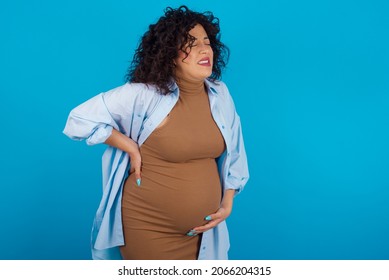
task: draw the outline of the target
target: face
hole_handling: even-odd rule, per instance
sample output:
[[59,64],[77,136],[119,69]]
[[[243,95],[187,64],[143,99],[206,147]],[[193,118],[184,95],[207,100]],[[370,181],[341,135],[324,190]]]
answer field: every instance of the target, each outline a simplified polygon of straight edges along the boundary
[[181,50],[178,51],[178,57],[174,60],[175,66],[175,73],[176,77],[181,77],[187,80],[196,82],[198,81],[202,81],[212,75],[213,57],[213,53],[208,36],[202,25],[197,24],[194,28],[189,31],[189,34],[195,38],[195,40],[190,48],[189,43],[186,47],[186,51],[190,54],[186,57],[185,53]]

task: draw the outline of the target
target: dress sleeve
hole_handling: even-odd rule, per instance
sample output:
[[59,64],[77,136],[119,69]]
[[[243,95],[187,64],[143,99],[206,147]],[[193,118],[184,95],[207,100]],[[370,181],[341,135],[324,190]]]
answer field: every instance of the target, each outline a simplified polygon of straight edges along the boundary
[[105,142],[107,138],[111,135],[113,128],[120,131],[124,134],[129,135],[129,130],[132,120],[134,105],[137,94],[130,89],[130,86],[125,85],[97,95],[76,107],[69,114],[63,133],[74,140],[86,140],[87,145],[93,145]]

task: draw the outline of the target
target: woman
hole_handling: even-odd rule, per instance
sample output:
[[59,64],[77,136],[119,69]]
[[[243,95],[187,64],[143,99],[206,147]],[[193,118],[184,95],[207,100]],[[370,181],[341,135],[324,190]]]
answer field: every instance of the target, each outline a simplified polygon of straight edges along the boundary
[[94,259],[227,259],[229,243],[225,220],[231,213],[234,196],[242,190],[248,179],[247,163],[239,119],[226,86],[218,80],[225,65],[229,50],[220,42],[218,19],[211,13],[197,13],[182,5],[177,9],[167,8],[164,15],[145,33],[136,52],[128,74],[128,83],[92,98],[71,111],[64,131],[71,139],[86,140],[88,144],[107,143],[108,147],[103,157],[103,197],[97,212],[92,231],[92,253]]

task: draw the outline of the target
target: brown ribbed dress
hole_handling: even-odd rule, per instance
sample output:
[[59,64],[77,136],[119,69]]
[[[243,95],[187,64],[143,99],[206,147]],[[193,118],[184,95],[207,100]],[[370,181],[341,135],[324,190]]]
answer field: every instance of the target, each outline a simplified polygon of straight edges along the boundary
[[153,132],[140,148],[142,160],[142,179],[140,188],[136,185],[134,173],[130,174],[124,185],[122,204],[122,217],[125,245],[121,247],[121,253],[124,259],[136,259],[140,260],[153,259],[177,260],[182,259],[197,259],[201,239],[201,235],[192,237],[186,236],[187,232],[197,226],[205,224],[204,218],[218,209],[221,201],[221,189],[220,180],[215,159],[221,155],[225,148],[224,140],[211,114],[208,96],[202,83],[194,84],[180,79],[180,96],[178,102],[165,120]]

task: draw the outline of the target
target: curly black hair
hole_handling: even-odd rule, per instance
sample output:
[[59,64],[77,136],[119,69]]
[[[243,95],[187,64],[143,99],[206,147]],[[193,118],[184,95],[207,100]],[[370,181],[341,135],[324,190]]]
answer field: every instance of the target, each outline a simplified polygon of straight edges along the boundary
[[199,13],[192,11],[187,6],[181,6],[176,9],[168,7],[164,10],[164,15],[154,24],[149,25],[148,31],[143,35],[137,48],[126,76],[126,82],[145,83],[155,85],[161,94],[169,94],[175,67],[173,61],[178,55],[178,50],[182,50],[188,57],[187,47],[191,48],[195,38],[190,35],[188,32],[198,24],[202,25],[208,36],[213,52],[213,67],[211,76],[208,78],[214,81],[220,79],[222,71],[226,66],[229,56],[229,49],[220,40],[220,34],[219,19],[210,12]]

